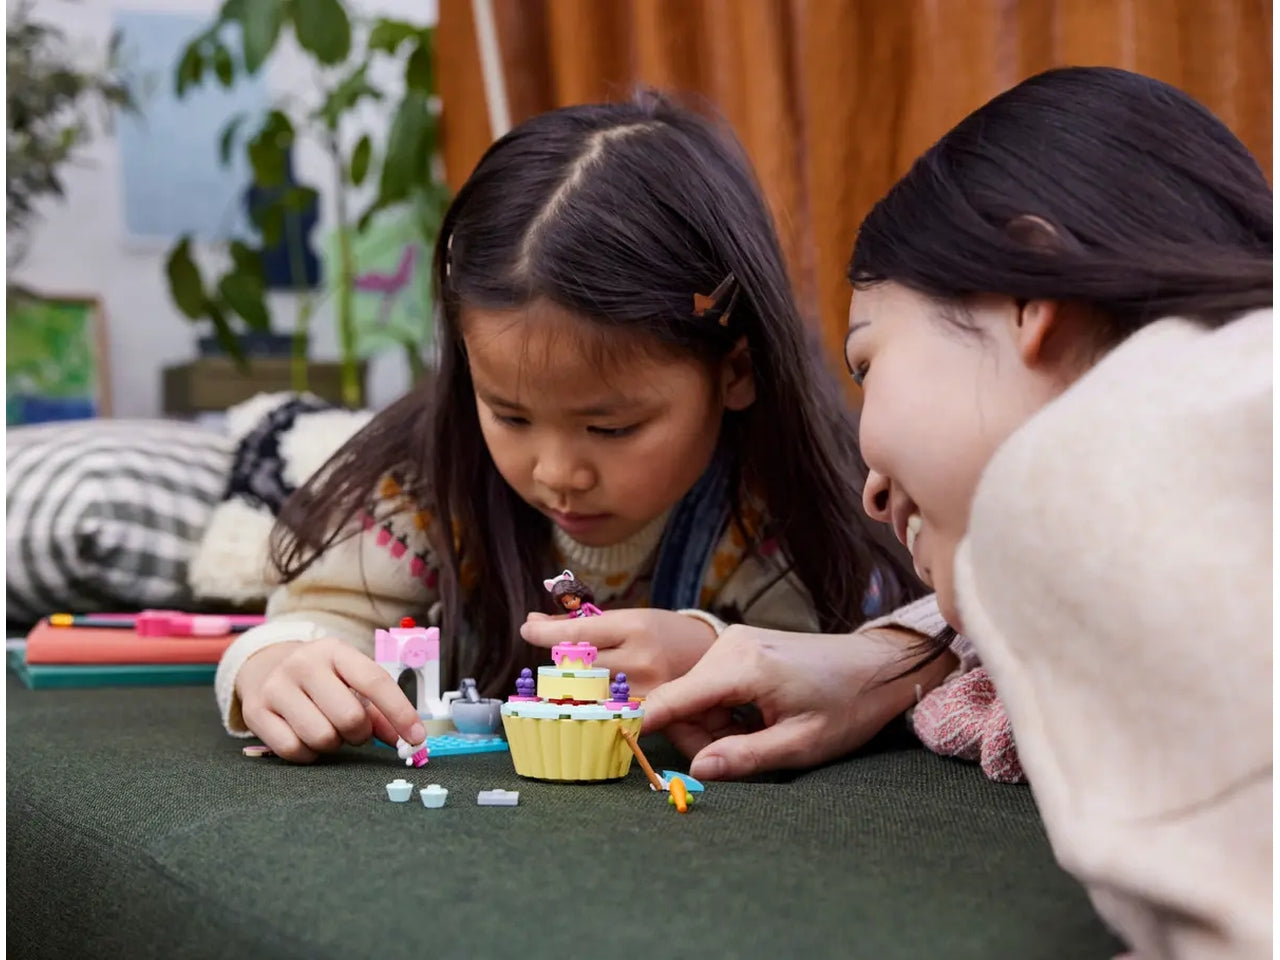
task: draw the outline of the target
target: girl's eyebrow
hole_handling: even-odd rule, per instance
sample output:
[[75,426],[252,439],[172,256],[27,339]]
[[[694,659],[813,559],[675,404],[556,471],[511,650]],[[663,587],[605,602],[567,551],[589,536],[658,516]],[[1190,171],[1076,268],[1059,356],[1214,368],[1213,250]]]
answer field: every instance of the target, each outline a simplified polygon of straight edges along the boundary
[[854,333],[868,326],[871,321],[860,321],[849,326],[844,341],[844,346],[843,355],[846,366],[852,376],[853,371],[848,359],[849,342]]
[[[593,417],[605,417],[629,411],[643,405],[640,401],[627,398],[623,398],[613,402],[593,404],[569,410],[570,415],[586,418]],[[488,406],[501,407],[516,411],[525,411],[524,407],[520,404],[491,393],[477,385],[476,391]]]

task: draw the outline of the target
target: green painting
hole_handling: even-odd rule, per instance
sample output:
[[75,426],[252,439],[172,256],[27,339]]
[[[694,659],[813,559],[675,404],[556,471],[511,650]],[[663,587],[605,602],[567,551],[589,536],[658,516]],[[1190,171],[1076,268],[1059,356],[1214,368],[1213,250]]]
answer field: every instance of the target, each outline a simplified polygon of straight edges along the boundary
[[[430,341],[432,313],[430,295],[431,248],[423,243],[421,228],[414,221],[411,207],[402,207],[382,212],[362,233],[353,233],[354,283],[354,314],[358,355],[365,359],[390,348],[407,344],[422,346]],[[335,232],[328,237],[325,250],[323,275],[335,298],[342,296],[336,237]]]
[[101,354],[102,318],[99,305],[92,299],[9,296],[7,304],[6,331],[6,422],[8,426],[49,421],[91,418],[106,412],[105,359]]

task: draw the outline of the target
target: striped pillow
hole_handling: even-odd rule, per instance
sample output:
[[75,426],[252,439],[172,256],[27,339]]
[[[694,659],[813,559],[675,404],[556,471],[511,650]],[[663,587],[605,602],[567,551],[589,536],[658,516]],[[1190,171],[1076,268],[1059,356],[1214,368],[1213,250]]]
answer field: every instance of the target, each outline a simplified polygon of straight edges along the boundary
[[8,428],[6,450],[6,617],[12,623],[30,623],[53,611],[82,612],[189,606],[192,598],[187,584],[187,565],[214,508],[226,490],[232,453],[231,444],[223,435],[183,422],[103,419]]

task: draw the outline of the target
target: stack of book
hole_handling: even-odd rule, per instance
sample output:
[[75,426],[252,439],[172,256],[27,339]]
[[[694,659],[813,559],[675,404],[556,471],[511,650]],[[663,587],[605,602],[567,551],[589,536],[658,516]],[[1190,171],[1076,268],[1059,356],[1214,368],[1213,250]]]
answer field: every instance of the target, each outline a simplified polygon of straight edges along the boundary
[[28,688],[56,688],[177,684],[212,684],[219,658],[238,633],[264,621],[261,616],[212,616],[153,610],[135,614],[54,615],[41,621],[28,635],[24,644],[11,645],[8,652],[10,666]]

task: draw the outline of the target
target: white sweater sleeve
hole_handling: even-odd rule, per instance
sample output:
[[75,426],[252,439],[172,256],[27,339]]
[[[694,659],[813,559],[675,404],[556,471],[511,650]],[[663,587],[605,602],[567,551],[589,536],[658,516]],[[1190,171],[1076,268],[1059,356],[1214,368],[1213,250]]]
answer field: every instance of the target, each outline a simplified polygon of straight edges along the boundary
[[335,638],[372,657],[375,629],[396,626],[402,617],[423,614],[436,600],[437,592],[427,586],[423,574],[412,561],[414,556],[427,550],[425,534],[415,531],[404,534],[407,545],[403,551],[380,542],[377,528],[340,539],[317,559],[301,576],[273,592],[267,606],[267,622],[240,635],[223,654],[215,677],[215,693],[224,727],[232,736],[252,736],[245,725],[235,685],[240,668],[251,655],[277,643]]

